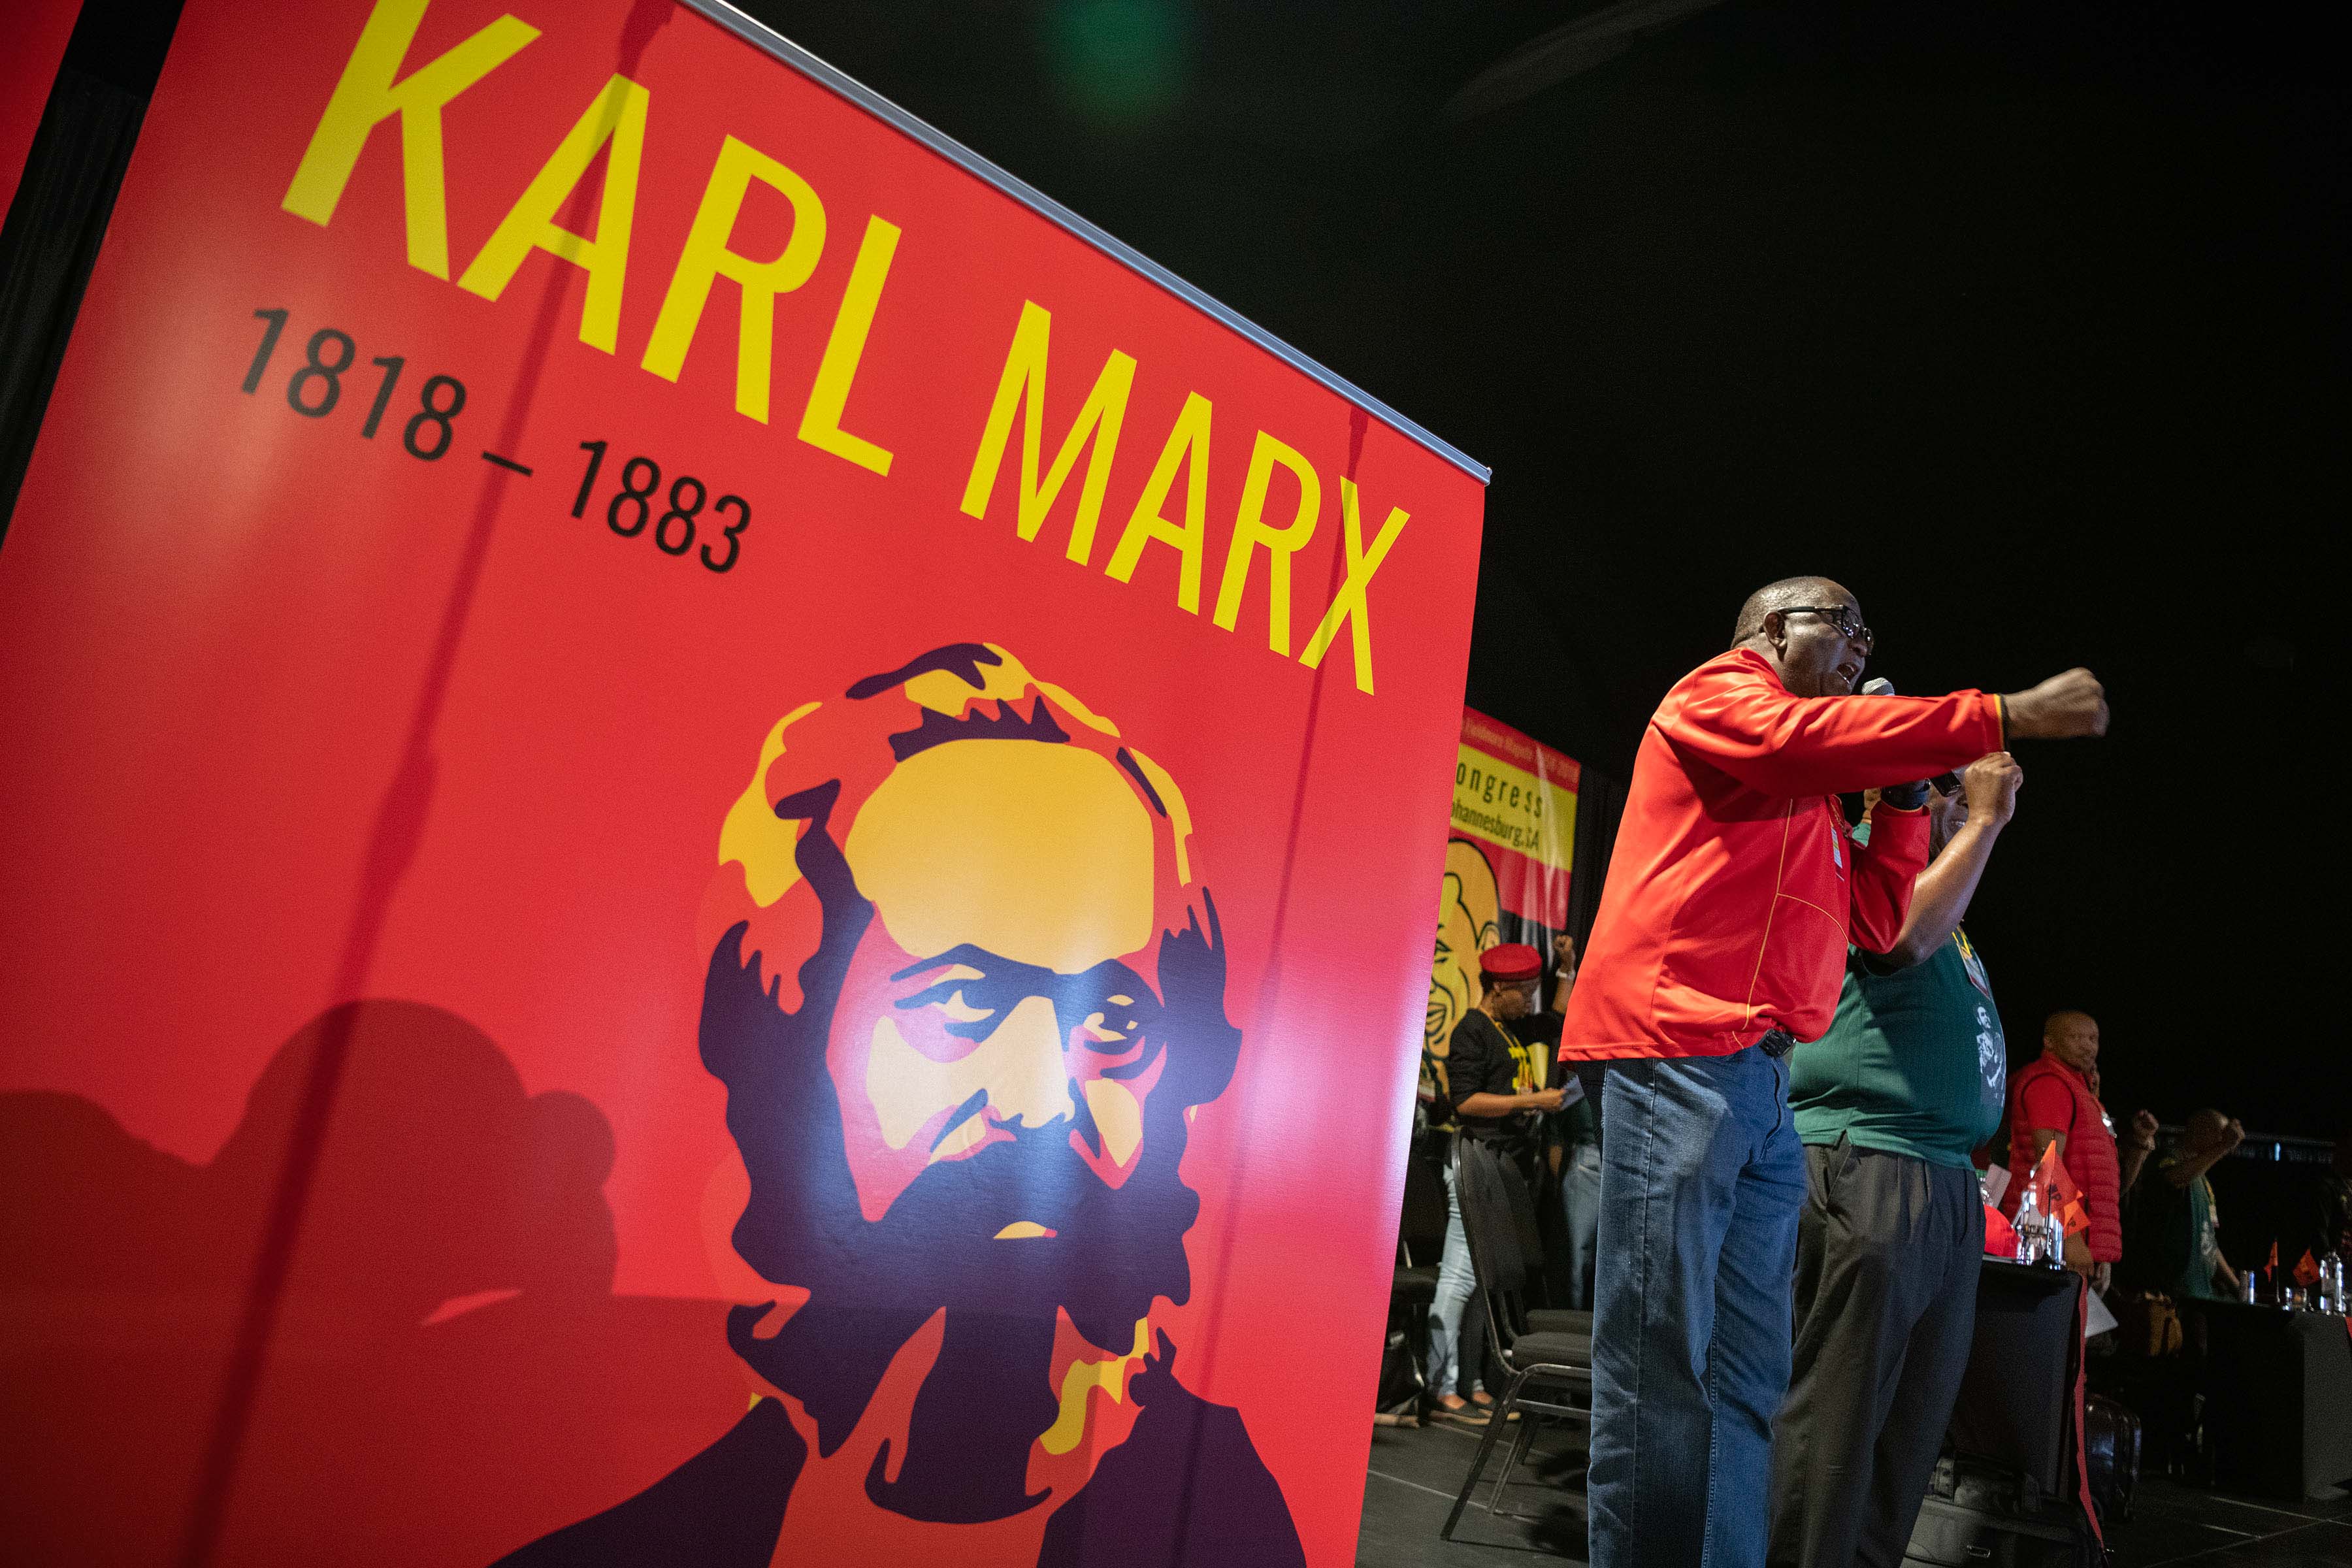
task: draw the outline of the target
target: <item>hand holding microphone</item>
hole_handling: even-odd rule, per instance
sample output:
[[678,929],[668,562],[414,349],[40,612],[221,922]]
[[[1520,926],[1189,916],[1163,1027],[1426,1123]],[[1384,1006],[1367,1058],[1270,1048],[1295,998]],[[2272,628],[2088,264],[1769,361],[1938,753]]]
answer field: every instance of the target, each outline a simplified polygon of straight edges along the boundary
[[[1924,805],[1931,781],[1922,780],[1898,785],[1884,786],[1880,789],[1880,801],[1897,810],[1915,810]],[[1877,696],[1892,696],[1895,691],[1890,680],[1881,676],[1865,682],[1860,689],[1860,695]],[[1947,773],[1932,782],[1939,791],[1948,794],[1958,787],[1957,774]]]

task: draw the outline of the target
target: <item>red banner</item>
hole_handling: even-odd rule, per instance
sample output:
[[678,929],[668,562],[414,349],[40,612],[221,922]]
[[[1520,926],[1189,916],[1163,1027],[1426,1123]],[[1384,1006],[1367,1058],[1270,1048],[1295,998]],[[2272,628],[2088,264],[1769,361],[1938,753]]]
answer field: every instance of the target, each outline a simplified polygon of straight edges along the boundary
[[1477,557],[1482,490],[1475,475],[739,22],[652,0],[189,0],[0,555],[0,1163],[8,1181],[1,1459],[14,1562],[452,1563],[827,1561],[1225,1564],[1351,1562],[1380,1345]]

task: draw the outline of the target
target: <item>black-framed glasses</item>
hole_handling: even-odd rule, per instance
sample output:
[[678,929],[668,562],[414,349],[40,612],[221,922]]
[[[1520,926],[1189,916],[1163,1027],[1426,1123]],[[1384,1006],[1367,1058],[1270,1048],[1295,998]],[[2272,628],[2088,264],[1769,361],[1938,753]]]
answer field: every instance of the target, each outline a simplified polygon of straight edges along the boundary
[[1874,636],[1867,626],[1861,624],[1855,612],[1846,605],[1832,606],[1781,606],[1781,614],[1810,613],[1822,617],[1843,637],[1860,640],[1866,652],[1874,647]]

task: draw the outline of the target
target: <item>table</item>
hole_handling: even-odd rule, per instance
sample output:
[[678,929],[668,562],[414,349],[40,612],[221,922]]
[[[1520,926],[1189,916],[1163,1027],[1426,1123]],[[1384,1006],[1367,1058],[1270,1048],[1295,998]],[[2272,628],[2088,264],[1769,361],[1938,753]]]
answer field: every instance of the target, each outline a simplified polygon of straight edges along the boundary
[[2342,1315],[2226,1301],[2196,1303],[2208,1326],[2205,1427],[2213,1458],[2215,1484],[2225,1489],[2299,1500],[2352,1482],[2352,1336]]

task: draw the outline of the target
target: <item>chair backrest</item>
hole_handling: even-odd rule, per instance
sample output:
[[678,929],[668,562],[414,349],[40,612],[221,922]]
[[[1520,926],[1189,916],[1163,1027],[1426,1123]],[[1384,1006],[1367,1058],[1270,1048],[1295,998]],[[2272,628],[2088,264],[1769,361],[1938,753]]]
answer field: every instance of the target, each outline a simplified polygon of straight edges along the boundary
[[1455,1142],[1456,1190],[1475,1280],[1486,1300],[1490,1332],[1497,1350],[1507,1350],[1525,1323],[1522,1300],[1528,1262],[1522,1251],[1506,1182],[1507,1164],[1497,1152],[1479,1140],[1465,1136]]
[[1401,1243],[1405,1247],[1408,1267],[1416,1261],[1433,1262],[1441,1256],[1448,1224],[1448,1215],[1441,1164],[1432,1152],[1426,1151],[1421,1140],[1417,1140],[1407,1162],[1400,1229]]
[[1532,1193],[1526,1178],[1516,1163],[1507,1159],[1498,1159],[1496,1164],[1526,1277],[1520,1288],[1524,1290],[1542,1284],[1545,1249]]

